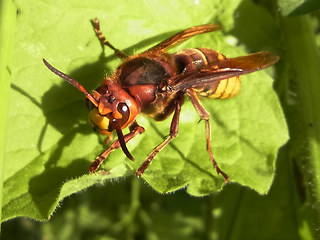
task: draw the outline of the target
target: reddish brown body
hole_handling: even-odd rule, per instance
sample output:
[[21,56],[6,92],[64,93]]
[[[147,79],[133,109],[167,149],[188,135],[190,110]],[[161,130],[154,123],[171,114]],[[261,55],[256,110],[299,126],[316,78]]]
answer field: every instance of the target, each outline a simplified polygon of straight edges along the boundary
[[[202,48],[186,49],[174,54],[167,53],[167,49],[190,38],[195,35],[213,31],[218,29],[218,25],[210,24],[190,28],[178,33],[146,51],[140,54],[127,57],[127,56],[108,42],[101,33],[98,20],[94,20],[93,24],[97,35],[103,45],[110,47],[123,62],[111,77],[107,77],[97,89],[91,94],[80,84],[67,75],[57,70],[44,60],[47,67],[56,74],[70,83],[84,93],[88,101],[92,103],[90,109],[90,117],[92,125],[102,134],[108,135],[116,131],[119,138],[112,143],[110,147],[94,160],[90,167],[90,172],[96,171],[104,159],[114,150],[121,147],[129,159],[134,160],[125,144],[131,139],[145,130],[136,123],[135,119],[138,114],[143,113],[159,121],[165,119],[173,113],[169,136],[152,151],[141,166],[136,172],[137,176],[141,176],[158,152],[162,150],[177,134],[180,113],[185,93],[189,96],[194,107],[206,124],[206,139],[209,156],[217,172],[222,174],[227,183],[228,177],[218,166],[213,156],[211,148],[209,114],[199,101],[198,95],[213,98],[230,98],[238,93],[240,85],[240,75],[245,74],[265,68],[273,64],[278,60],[278,56],[269,52],[262,52],[240,57],[228,59],[223,55],[211,49]],[[122,129],[129,126],[130,131],[127,135],[122,135]]]

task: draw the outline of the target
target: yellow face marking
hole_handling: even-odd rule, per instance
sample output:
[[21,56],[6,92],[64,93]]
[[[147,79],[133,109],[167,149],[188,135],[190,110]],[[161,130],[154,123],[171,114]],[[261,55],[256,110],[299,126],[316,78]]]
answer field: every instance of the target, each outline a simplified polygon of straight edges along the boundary
[[99,102],[98,109],[98,110],[101,115],[104,115],[108,113],[112,112],[112,110],[105,107],[103,103],[104,102]]
[[103,116],[102,116],[98,113],[98,109],[97,108],[93,108],[90,112],[89,115],[90,121],[97,129],[101,134],[106,135],[110,134],[111,133],[107,130],[109,125],[109,120],[107,117]]
[[114,113],[112,114],[115,119],[121,119],[122,118],[122,114],[118,111],[114,111],[116,112],[112,112]]

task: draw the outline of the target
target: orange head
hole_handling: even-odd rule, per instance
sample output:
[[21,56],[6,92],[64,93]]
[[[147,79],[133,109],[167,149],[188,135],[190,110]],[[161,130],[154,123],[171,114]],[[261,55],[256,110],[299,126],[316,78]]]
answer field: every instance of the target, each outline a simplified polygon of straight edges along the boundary
[[91,95],[81,84],[67,75],[61,72],[48,63],[44,58],[43,60],[44,64],[54,73],[74,86],[83,93],[89,102],[91,102],[90,107],[90,113],[89,115],[90,121],[95,129],[102,134],[111,134],[111,132],[116,131],[122,149],[129,159],[134,160],[126,147],[125,140],[121,130],[130,124],[140,112],[140,107],[134,98],[113,79],[106,79],[101,86],[96,89]]
[[91,122],[96,129],[102,134],[109,134],[115,130],[118,126],[121,130],[130,124],[140,112],[140,108],[137,103],[135,99],[125,90],[121,86],[110,79],[104,81],[102,86],[98,87],[92,94],[93,98],[97,101],[97,106],[93,105],[89,116]]

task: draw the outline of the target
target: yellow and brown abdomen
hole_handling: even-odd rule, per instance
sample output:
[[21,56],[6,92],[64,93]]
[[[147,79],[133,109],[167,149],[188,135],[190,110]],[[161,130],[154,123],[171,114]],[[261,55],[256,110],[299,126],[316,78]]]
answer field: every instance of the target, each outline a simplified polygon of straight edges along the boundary
[[208,85],[207,85],[202,88],[195,89],[199,96],[207,97],[212,98],[219,98],[223,99],[227,98],[231,98],[235,96],[239,93],[240,89],[241,81],[240,77],[233,77],[226,79],[222,80],[216,84]]
[[[216,68],[219,69],[218,65],[219,61],[226,59],[226,57],[220,53],[216,51],[210,49],[202,48],[195,48],[191,49],[186,49],[174,54],[174,58],[179,72],[181,74],[196,71],[208,65],[215,66],[216,64]],[[219,98],[224,99],[233,97],[239,93],[241,82],[240,77],[233,77],[207,84],[204,84],[203,86],[195,88],[194,89],[197,93],[200,96],[212,98]]]

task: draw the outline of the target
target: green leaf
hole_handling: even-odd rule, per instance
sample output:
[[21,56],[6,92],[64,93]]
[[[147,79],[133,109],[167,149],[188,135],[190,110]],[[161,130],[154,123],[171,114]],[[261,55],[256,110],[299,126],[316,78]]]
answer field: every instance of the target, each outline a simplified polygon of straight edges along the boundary
[[[319,180],[320,170],[319,158],[320,146],[319,142],[320,130],[318,123],[320,120],[320,113],[318,108],[314,108],[320,100],[319,94],[320,88],[319,77],[320,79],[320,71],[318,64],[320,61],[320,54],[318,46],[316,44],[312,19],[308,16],[297,16],[283,19],[283,27],[287,50],[285,55],[283,64],[287,66],[283,68],[286,73],[281,81],[286,81],[295,92],[295,97],[287,96],[286,101],[287,106],[286,110],[290,132],[292,137],[288,145],[290,150],[290,157],[295,160],[303,179],[303,182],[306,202],[304,204],[303,213],[305,224],[304,228],[310,228],[315,240],[320,238],[320,233],[317,228],[320,223],[320,208],[318,204],[320,197],[320,184]],[[295,49],[298,43],[300,48]]]
[[[101,48],[90,23],[90,19],[99,18],[102,30],[110,42],[128,54],[142,51],[180,30],[196,25],[228,19],[226,29],[232,29],[232,11],[223,12],[227,5],[221,5],[219,1],[171,2],[158,2],[146,3],[140,0],[131,5],[124,1],[37,1],[15,1],[19,9],[14,57],[14,65],[12,71],[13,79],[7,139],[5,181],[3,207],[3,220],[19,216],[26,216],[41,220],[47,219],[63,198],[93,185],[132,175],[155,146],[159,144],[169,132],[171,118],[159,123],[142,115],[136,119],[147,131],[133,140],[127,146],[137,161],[131,163],[119,149],[112,153],[101,167],[111,172],[107,175],[103,172],[88,176],[88,167],[93,159],[106,148],[103,144],[103,138],[93,133],[88,124],[83,94],[51,73],[42,63],[43,57],[57,68],[71,76],[90,90],[98,86],[106,73],[110,74],[120,63],[108,48],[104,58],[101,54]],[[260,193],[267,193],[274,177],[274,166],[278,148],[285,143],[288,137],[284,118],[277,98],[272,88],[272,79],[264,70],[244,77],[241,94],[233,99],[223,100],[215,100],[203,99],[203,103],[211,115],[213,152],[220,167],[230,176],[230,180],[254,189]],[[144,180],[158,192],[165,193],[186,187],[189,194],[197,196],[205,195],[221,189],[224,181],[213,169],[206,150],[204,122],[198,123],[199,117],[187,99],[182,109],[178,137],[159,154],[143,175]],[[177,48],[206,47],[213,48],[231,57],[246,54],[244,49],[236,45],[236,38],[217,32],[195,37]],[[235,9],[240,1],[236,1],[231,9]],[[178,11],[183,7],[189,11]]]
[[296,15],[300,15],[310,13],[315,11],[319,9],[320,7],[320,2],[317,0],[278,0],[278,3],[282,13],[285,16],[289,15],[291,16]]
[[[12,61],[13,41],[14,37],[15,15],[16,9],[12,1],[0,1],[0,66],[0,94],[1,98],[0,107],[0,206],[2,206],[3,194],[4,178],[5,162],[5,158],[6,130],[7,118],[8,104],[10,89],[11,78],[10,71]],[[0,219],[2,219],[2,207],[0,210]],[[0,230],[0,236],[1,234],[1,228]]]

